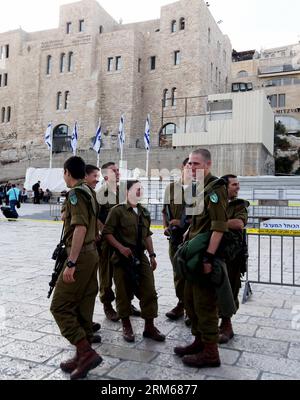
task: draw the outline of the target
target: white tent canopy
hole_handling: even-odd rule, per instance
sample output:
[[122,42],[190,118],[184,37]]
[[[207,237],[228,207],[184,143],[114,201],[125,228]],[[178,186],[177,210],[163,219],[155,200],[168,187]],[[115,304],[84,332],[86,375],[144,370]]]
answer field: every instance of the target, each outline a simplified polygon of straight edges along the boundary
[[44,190],[48,189],[53,192],[61,192],[67,189],[63,176],[63,172],[64,172],[62,168],[56,169],[42,169],[28,168],[26,172],[26,176],[24,186],[28,190],[32,190],[32,186],[39,181],[41,182],[40,187]]

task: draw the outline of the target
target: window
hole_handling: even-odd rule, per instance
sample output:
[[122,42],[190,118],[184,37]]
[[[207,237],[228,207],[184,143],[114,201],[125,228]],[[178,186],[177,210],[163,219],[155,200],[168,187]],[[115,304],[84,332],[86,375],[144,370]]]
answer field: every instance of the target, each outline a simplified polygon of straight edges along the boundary
[[239,92],[240,88],[239,90],[239,83],[233,83],[232,86],[232,92]]
[[62,53],[60,56],[60,73],[63,73],[65,68],[65,53]]
[[73,52],[69,52],[68,55],[68,72],[72,72],[73,70]]
[[277,106],[277,95],[271,95],[267,97],[272,108],[278,107]]
[[211,30],[212,29],[208,28],[208,42],[210,45],[211,41]]
[[180,21],[180,30],[185,30],[185,18],[181,18]]
[[57,93],[56,108],[58,110],[62,109],[61,108],[61,104],[62,94],[63,93],[59,92]]
[[2,107],[1,112],[1,123],[4,123],[5,121],[5,109],[6,108]]
[[280,107],[281,108],[286,106],[286,95],[284,94],[279,94],[278,99],[278,107]]
[[156,56],[151,56],[150,61],[150,70],[155,70],[156,68]]
[[163,94],[163,106],[164,108],[168,106],[168,97],[167,99],[168,93],[168,89],[164,89]]
[[0,88],[2,85],[2,75],[0,73]]
[[209,120],[212,121],[230,119],[232,119],[232,115],[233,105],[232,100],[227,99],[229,100],[222,100],[212,101],[208,102],[207,109],[207,111],[209,115]]
[[179,65],[181,61],[181,56],[180,51],[175,51],[174,54],[174,65]]
[[9,58],[9,46],[8,44],[6,45],[0,46],[0,60],[3,60],[5,58]]
[[121,56],[117,56],[116,59],[116,69],[117,71],[121,70],[122,66],[122,61]]
[[248,72],[244,70],[240,71],[239,71],[237,75],[237,76],[241,78],[244,77],[248,77]]
[[113,69],[113,57],[109,57],[108,60],[108,71],[112,71]]
[[140,57],[138,60],[138,71],[140,74],[141,70],[141,64],[142,60]]
[[7,115],[6,119],[7,123],[9,123],[11,119],[11,108],[9,105],[7,108]]
[[50,75],[51,73],[52,56],[50,55],[48,55],[47,58],[47,64],[46,71],[47,75]]
[[211,83],[213,79],[213,74],[214,66],[212,62],[211,65],[211,75],[210,73],[211,77],[210,75]]
[[66,91],[65,94],[64,109],[67,110],[69,109],[69,102],[70,92],[68,91]]
[[216,67],[215,76],[215,81],[217,84],[218,78],[218,67]]
[[5,45],[5,58],[9,58],[9,45],[7,45],[9,44]]
[[174,33],[176,32],[177,28],[177,24],[176,20],[173,20],[171,24],[171,32]]
[[104,26],[100,25],[99,30],[99,34],[102,34],[103,32],[103,27]]
[[176,88],[172,88],[171,104],[172,106],[176,106],[176,94],[177,90]]
[[219,83],[219,89],[221,85],[221,71],[219,71],[219,80],[218,85]]
[[4,86],[7,86],[8,84],[8,74],[6,73],[4,73]]
[[79,32],[84,32],[84,20],[82,19],[83,20],[79,20]]
[[66,33],[69,34],[71,33],[71,27],[72,23],[71,22],[67,22],[66,25]]

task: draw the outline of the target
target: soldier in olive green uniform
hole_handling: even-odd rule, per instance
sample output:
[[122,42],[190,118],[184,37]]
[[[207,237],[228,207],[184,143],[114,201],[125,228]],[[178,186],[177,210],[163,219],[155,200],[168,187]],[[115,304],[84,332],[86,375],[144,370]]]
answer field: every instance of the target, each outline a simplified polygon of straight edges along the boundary
[[195,337],[194,341],[191,345],[183,347],[177,347],[173,350],[178,356],[183,356],[183,362],[188,365],[199,368],[206,367],[216,367],[220,366],[220,361],[218,349],[218,318],[216,290],[209,278],[213,268],[214,260],[224,233],[228,230],[226,209],[227,207],[227,194],[225,182],[214,177],[210,174],[211,164],[211,156],[208,150],[200,149],[191,153],[189,160],[189,164],[192,169],[193,178],[196,179],[201,169],[204,173],[204,207],[202,211],[193,216],[188,236],[189,239],[194,238],[198,233],[211,232],[211,238],[206,252],[203,259],[203,264],[199,266],[199,276],[201,273],[201,279],[199,283],[191,283],[187,281],[185,287],[185,307],[192,322],[192,333]]
[[74,358],[60,364],[62,371],[71,373],[71,379],[79,379],[85,377],[88,371],[94,368],[102,362],[102,358],[92,349],[89,342],[93,336],[92,319],[96,297],[98,289],[97,274],[99,259],[95,243],[97,228],[97,219],[98,207],[94,191],[84,183],[85,171],[85,163],[80,157],[72,157],[64,164],[64,178],[68,187],[71,188],[65,205],[64,232],[64,240],[68,256],[65,267],[59,277],[56,286],[51,306],[51,311],[62,334],[70,343],[76,346],[77,351]]
[[[227,175],[221,178],[227,183],[228,197],[227,215],[228,217],[228,226],[232,239],[232,246],[235,246],[234,251],[230,250],[230,253],[234,256],[229,260],[226,259],[226,264],[233,295],[237,310],[239,307],[239,302],[238,297],[241,286],[241,274],[246,273],[246,264],[247,260],[244,253],[245,251],[243,240],[244,229],[248,220],[248,213],[247,209],[251,203],[242,199],[238,199],[238,194],[240,187],[237,176],[233,175]],[[220,315],[221,319],[219,343],[226,343],[233,338],[234,334],[231,322],[231,318]]]
[[[150,228],[151,220],[149,212],[139,204],[142,194],[141,184],[137,181],[129,181],[127,184],[127,203],[121,204],[113,208],[110,212],[103,231],[103,235],[106,241],[115,249],[111,257],[111,262],[113,266],[113,274],[116,290],[116,301],[118,314],[122,320],[123,330],[123,336],[126,341],[131,342],[135,340],[129,316],[131,315],[131,302],[133,293],[140,299],[141,315],[145,320],[145,328],[143,336],[158,341],[164,341],[165,338],[154,325],[154,320],[157,316],[158,308],[157,299],[157,295],[154,284],[154,276],[153,271],[157,268],[156,260],[156,256],[153,250],[153,246]],[[150,263],[144,252],[146,249],[149,253]]]
[[191,183],[191,175],[187,173],[191,170],[187,166],[189,159],[187,158],[182,165],[182,176],[180,180],[172,183],[166,187],[164,199],[164,206],[162,211],[163,215],[163,223],[165,231],[165,236],[169,236],[169,255],[173,268],[173,272],[175,292],[178,299],[178,305],[170,311],[165,314],[170,320],[176,320],[184,315],[184,293],[185,279],[177,274],[174,265],[174,257],[179,246],[183,241],[183,236],[189,225],[185,210],[186,209],[184,192],[186,186]]

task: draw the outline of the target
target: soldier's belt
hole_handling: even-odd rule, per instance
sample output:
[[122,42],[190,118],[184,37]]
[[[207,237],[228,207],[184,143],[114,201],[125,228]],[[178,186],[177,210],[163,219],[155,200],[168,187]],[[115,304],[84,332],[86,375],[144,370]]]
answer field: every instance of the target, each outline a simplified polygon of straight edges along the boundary
[[[97,243],[93,242],[87,245],[83,246],[82,247],[80,253],[81,254],[85,253],[90,252],[97,249],[96,244]],[[71,251],[71,247],[66,247],[66,250],[69,257]]]

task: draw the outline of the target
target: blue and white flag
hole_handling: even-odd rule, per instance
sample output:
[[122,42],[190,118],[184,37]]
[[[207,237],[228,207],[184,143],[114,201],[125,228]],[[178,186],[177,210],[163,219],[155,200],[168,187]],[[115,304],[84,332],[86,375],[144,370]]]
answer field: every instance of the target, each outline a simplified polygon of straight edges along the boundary
[[145,148],[149,153],[150,149],[150,116],[148,115],[146,122],[145,128],[144,139]]
[[78,139],[78,131],[77,122],[75,122],[74,128],[72,133],[71,142],[71,146],[73,151],[74,157],[76,154]]
[[49,123],[47,129],[45,133],[45,138],[44,136],[45,144],[47,145],[49,150],[52,149],[52,123]]
[[101,148],[101,144],[102,132],[101,123],[99,123],[99,125],[97,129],[95,138],[93,146],[93,150],[99,154],[100,154]]
[[119,139],[119,143],[120,149],[123,149],[123,146],[125,142],[125,122],[124,115],[122,115],[120,120],[119,129],[118,137]]

